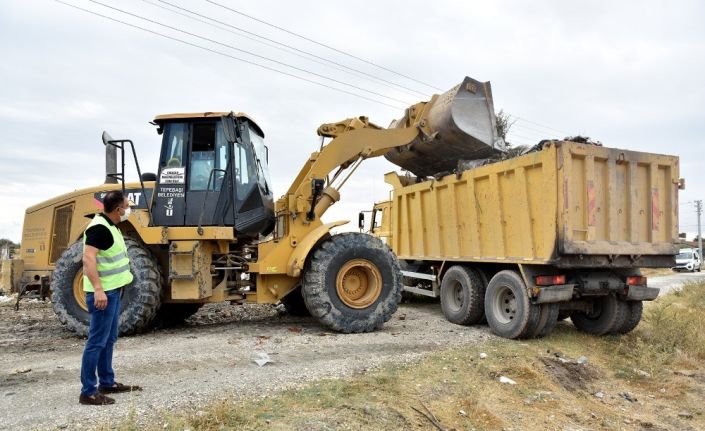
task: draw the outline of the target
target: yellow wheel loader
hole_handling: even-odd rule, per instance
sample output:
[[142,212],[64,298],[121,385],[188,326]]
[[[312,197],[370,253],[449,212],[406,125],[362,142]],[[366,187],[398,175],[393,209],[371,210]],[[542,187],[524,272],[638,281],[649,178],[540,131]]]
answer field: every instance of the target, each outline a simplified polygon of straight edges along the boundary
[[[320,216],[341,197],[338,191],[364,159],[383,155],[403,167],[413,168],[433,162],[435,169],[456,163],[463,147],[462,133],[478,137],[466,141],[469,153],[503,151],[502,142],[496,138],[490,86],[468,78],[448,92],[408,108],[403,118],[386,129],[370,123],[365,116],[319,126],[318,135],[331,140],[310,155],[284,195],[274,202],[268,167],[268,151],[261,128],[246,114],[222,112],[160,115],[153,122],[163,139],[157,174],[141,173],[132,142],[102,135],[106,151],[106,183],[63,195],[26,209],[20,258],[11,265],[13,289],[51,291],[55,312],[68,329],[85,335],[89,320],[82,282],[82,234],[90,219],[101,210],[101,197],[109,190],[123,188],[133,204],[132,216],[118,226],[125,235],[134,282],[123,290],[120,333],[137,333],[156,323],[173,324],[193,315],[203,303],[226,301],[234,303],[283,303],[292,314],[311,314],[330,329],[347,333],[373,331],[390,319],[401,297],[402,284],[400,266],[389,248],[377,237],[360,233],[332,234],[330,230],[348,221],[323,223]],[[132,151],[140,182],[125,184],[125,157]],[[481,134],[467,127],[483,128]]]

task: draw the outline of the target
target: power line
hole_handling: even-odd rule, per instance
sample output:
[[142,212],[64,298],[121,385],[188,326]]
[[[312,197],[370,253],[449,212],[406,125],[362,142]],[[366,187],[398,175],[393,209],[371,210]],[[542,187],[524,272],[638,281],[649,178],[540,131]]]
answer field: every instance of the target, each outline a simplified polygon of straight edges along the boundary
[[210,48],[152,30],[92,11],[66,2],[61,0],[55,0],[56,2],[81,11],[115,22],[171,40],[210,52],[271,71],[295,78],[304,81],[339,92],[397,109],[404,109],[403,107],[397,106],[339,88],[335,87],[281,70],[249,60],[238,57]]
[[519,120],[525,121],[540,127],[548,129],[561,134],[565,134],[566,136],[571,135],[571,133],[564,131],[559,130],[542,124],[514,115],[510,115],[510,117],[513,117]]
[[90,2],[151,23],[200,39],[219,45],[277,64],[324,79],[362,91],[367,93],[385,98],[394,101],[402,103],[408,103],[408,102],[351,84],[302,68],[295,66],[264,56],[212,39],[189,32],[185,30],[150,19],[100,2],[96,0],[88,0]]
[[[379,77],[374,75],[345,65],[315,54],[258,34],[216,19],[199,13],[164,0],[156,0],[161,3],[213,22],[208,22],[176,11],[155,3],[149,0],[141,0],[151,5],[185,17],[220,29],[254,41],[276,49],[282,50],[310,61],[327,66],[346,73],[362,75],[380,82],[385,86],[397,90],[401,89],[405,90],[404,92],[414,97],[422,96],[427,97],[428,95],[424,93]],[[218,26],[212,23],[216,23],[255,37],[250,37]]]
[[[541,130],[527,126],[521,123],[516,123],[516,122],[512,124],[512,127],[517,127],[538,135],[545,137],[546,134],[555,134],[555,132],[554,131],[548,132],[544,130]],[[545,129],[548,130],[552,130],[550,129]],[[526,120],[521,120],[524,121]]]
[[395,71],[344,51],[294,32],[237,10],[226,6],[211,0],[205,0],[212,4],[263,24],[300,38],[318,45],[363,62],[378,68],[410,80],[436,90],[445,91],[442,89]]

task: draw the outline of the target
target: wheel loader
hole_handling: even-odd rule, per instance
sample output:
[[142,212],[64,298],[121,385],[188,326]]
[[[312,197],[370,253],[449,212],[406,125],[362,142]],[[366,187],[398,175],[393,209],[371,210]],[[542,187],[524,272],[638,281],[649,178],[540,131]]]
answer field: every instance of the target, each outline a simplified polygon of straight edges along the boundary
[[[346,333],[373,331],[391,318],[401,298],[402,284],[400,266],[389,248],[379,238],[361,233],[334,234],[330,231],[348,221],[321,222],[321,217],[340,197],[339,190],[365,159],[384,155],[406,169],[433,164],[434,169],[452,165],[460,155],[504,151],[503,142],[496,137],[490,85],[468,78],[446,93],[408,107],[403,118],[386,129],[361,116],[319,126],[318,134],[329,141],[307,158],[285,194],[275,202],[269,173],[268,150],[261,127],[245,113],[213,112],[160,115],[152,121],[163,142],[156,174],[142,173],[132,141],[102,134],[106,152],[106,176],[104,184],[59,196],[26,209],[20,259],[11,261],[8,290],[49,291],[59,320],[71,331],[86,335],[89,319],[83,287],[82,235],[91,218],[102,209],[101,199],[107,191],[122,188],[131,201],[132,215],[118,226],[125,236],[134,281],[123,290],[120,333],[138,333],[157,323],[164,325],[183,321],[206,303],[218,302],[283,304],[293,314],[311,314],[329,329]],[[140,182],[125,183],[125,160],[132,153]]]

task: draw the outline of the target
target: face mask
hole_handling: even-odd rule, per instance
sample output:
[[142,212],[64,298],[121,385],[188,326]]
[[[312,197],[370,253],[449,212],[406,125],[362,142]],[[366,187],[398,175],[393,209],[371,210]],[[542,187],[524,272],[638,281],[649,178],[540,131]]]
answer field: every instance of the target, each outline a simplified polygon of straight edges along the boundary
[[129,207],[125,209],[125,213],[124,214],[120,216],[120,221],[122,222],[126,221],[129,217],[131,213],[131,208]]

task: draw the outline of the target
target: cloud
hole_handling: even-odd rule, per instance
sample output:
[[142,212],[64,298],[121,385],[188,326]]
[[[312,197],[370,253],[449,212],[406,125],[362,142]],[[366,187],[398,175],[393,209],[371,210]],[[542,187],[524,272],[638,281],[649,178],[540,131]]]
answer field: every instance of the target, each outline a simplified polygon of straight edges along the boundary
[[[492,81],[496,108],[536,123],[520,122],[512,132],[518,143],[535,142],[556,130],[587,134],[610,146],[682,156],[681,175],[688,179],[688,189],[681,193],[681,201],[703,199],[705,181],[699,171],[704,156],[700,144],[705,130],[705,29],[700,21],[705,14],[705,5],[696,1],[679,2],[679,7],[659,1],[631,2],[464,2],[383,2],[361,1],[351,4],[305,0],[293,3],[266,0],[236,7],[384,67],[444,89],[453,86],[466,75]],[[155,171],[161,139],[148,123],[157,113],[223,110],[246,111],[265,129],[276,195],[283,194],[307,156],[321,144],[314,131],[322,123],[365,114],[381,126],[402,115],[403,110],[360,99],[104,20],[52,2],[3,2],[0,6],[0,100],[0,177],[3,214],[0,218],[0,235],[19,240],[24,208],[56,194],[99,183],[103,176],[103,149],[99,134],[106,129],[115,137],[134,139],[143,171]],[[262,56],[270,57],[411,103],[424,99],[355,74],[344,73],[135,0],[109,3]],[[209,4],[176,1],[181,5],[225,22],[428,94],[436,90],[382,69],[235,15]],[[386,195],[383,173],[394,167],[383,161],[368,161],[342,191],[343,201],[333,207],[326,218],[356,218],[356,213]],[[299,75],[304,73],[162,27],[164,33]],[[119,15],[84,0],[70,2],[112,16]],[[133,17],[121,17],[130,23],[158,28]],[[341,86],[321,78],[310,77],[321,84]]]

